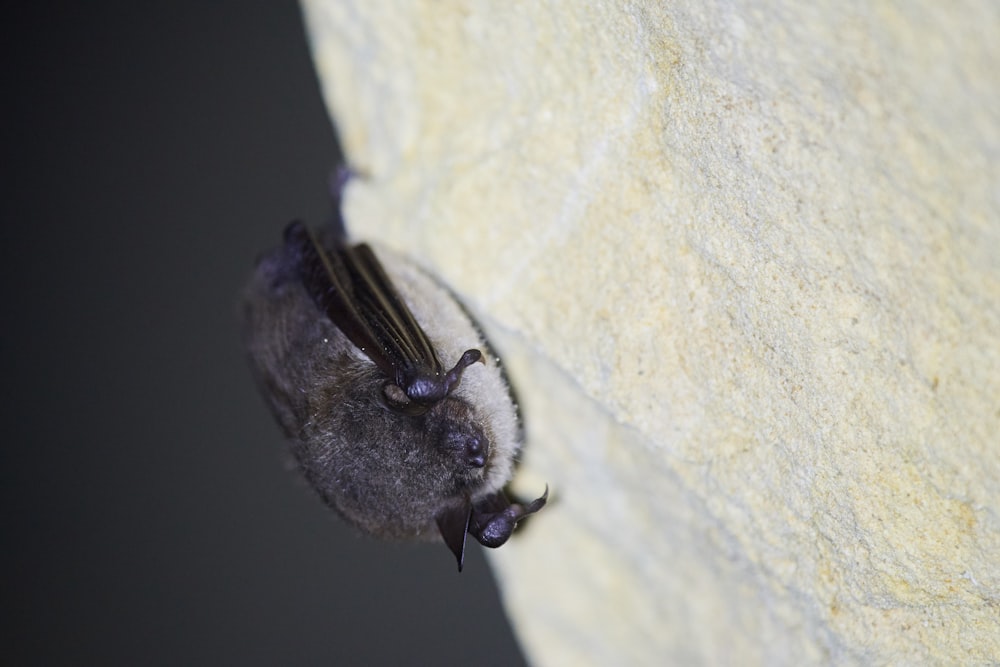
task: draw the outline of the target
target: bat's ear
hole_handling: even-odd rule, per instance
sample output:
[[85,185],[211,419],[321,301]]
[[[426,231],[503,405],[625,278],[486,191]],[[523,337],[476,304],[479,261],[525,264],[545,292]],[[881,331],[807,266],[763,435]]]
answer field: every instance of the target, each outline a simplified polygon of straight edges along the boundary
[[483,545],[492,548],[499,547],[507,541],[518,522],[525,517],[538,511],[545,505],[548,493],[547,486],[543,495],[526,505],[517,503],[511,504],[502,491],[493,494],[476,503],[472,510],[467,530]]
[[437,525],[443,540],[456,557],[460,573],[463,567],[466,539],[473,510],[471,503],[467,500],[460,505],[447,508],[439,513],[436,518]]

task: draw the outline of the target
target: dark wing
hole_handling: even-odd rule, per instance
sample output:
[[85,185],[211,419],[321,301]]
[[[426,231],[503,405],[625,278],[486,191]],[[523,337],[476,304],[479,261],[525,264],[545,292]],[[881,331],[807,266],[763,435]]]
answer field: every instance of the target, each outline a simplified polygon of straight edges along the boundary
[[286,251],[292,254],[292,262],[298,266],[302,282],[317,306],[404,394],[390,397],[394,408],[417,415],[448,394],[457,383],[464,368],[482,358],[479,350],[468,350],[450,372],[445,372],[432,344],[402,299],[370,247],[364,244],[350,246],[339,240],[325,248],[310,230],[300,222],[293,222],[285,230]]

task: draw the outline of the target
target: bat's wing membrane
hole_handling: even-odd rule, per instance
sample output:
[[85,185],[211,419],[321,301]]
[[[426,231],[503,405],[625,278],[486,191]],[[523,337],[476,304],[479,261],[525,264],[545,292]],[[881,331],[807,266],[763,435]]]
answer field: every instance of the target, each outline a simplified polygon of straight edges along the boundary
[[431,405],[445,397],[458,382],[464,369],[482,358],[480,350],[467,350],[451,370],[445,372],[431,342],[404,302],[370,247],[365,244],[348,245],[338,240],[330,247],[325,247],[307,227],[299,222],[293,222],[285,230],[286,251],[293,254],[292,261],[298,266],[302,282],[316,304],[356,347],[365,353],[402,393],[386,394],[393,408],[412,414],[423,413]]
[[396,291],[375,255],[367,245],[350,246],[339,244],[329,249],[322,246],[316,236],[301,222],[292,222],[285,231],[286,247],[295,254],[303,284],[317,305],[341,331],[393,381],[402,387],[407,377],[428,373],[437,374],[441,372],[441,364],[428,338]]

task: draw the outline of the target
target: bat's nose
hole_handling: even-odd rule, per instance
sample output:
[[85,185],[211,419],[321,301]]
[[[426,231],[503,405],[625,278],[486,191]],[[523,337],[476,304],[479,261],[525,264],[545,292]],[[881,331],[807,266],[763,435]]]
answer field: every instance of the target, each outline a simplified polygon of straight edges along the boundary
[[472,435],[466,441],[465,449],[466,461],[470,466],[480,468],[485,466],[487,454],[487,448],[486,444],[480,436]]

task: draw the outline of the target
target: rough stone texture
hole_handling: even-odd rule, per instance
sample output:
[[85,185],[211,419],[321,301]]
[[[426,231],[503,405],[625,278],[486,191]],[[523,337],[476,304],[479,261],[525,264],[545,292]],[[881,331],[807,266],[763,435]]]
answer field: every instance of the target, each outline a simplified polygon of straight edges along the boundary
[[348,190],[347,215],[354,232],[410,252],[457,290],[504,353],[527,414],[529,446],[518,483],[530,495],[549,482],[553,504],[493,557],[508,609],[535,664],[991,662],[1000,660],[1000,38],[1000,5],[994,2],[823,3],[775,2],[417,2],[306,0],[304,4],[321,81],[349,161],[369,177]]

